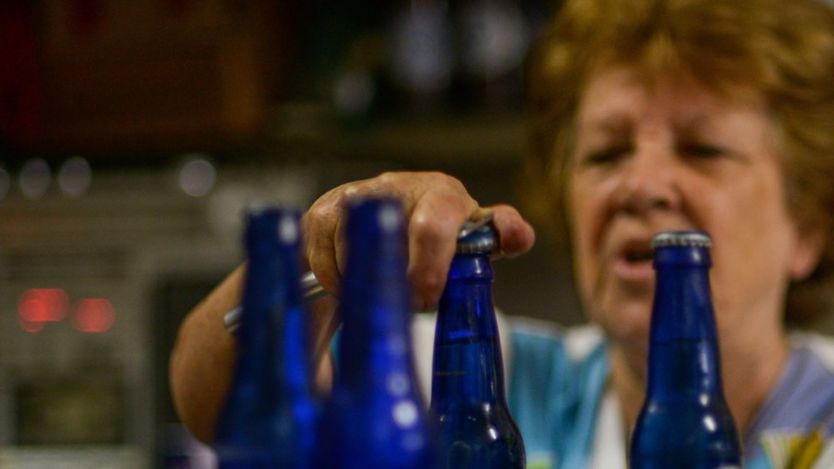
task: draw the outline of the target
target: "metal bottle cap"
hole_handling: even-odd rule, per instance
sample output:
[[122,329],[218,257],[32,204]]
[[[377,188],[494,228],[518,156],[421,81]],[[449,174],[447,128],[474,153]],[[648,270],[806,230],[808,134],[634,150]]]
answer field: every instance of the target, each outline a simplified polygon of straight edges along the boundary
[[652,238],[651,247],[655,249],[660,247],[675,246],[712,247],[712,243],[711,238],[705,232],[699,231],[669,231],[659,233]]
[[495,250],[498,244],[495,230],[489,225],[485,225],[477,229],[458,239],[456,253],[461,254],[467,254],[490,253]]

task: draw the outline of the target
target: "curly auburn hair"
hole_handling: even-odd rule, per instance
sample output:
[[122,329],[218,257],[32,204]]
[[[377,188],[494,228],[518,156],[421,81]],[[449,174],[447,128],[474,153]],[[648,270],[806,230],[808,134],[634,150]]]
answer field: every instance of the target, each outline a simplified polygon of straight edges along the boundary
[[805,327],[831,312],[834,307],[834,126],[834,11],[819,0],[567,0],[532,50],[526,68],[527,107],[530,121],[530,150],[522,172],[522,198],[532,218],[566,240],[568,222],[564,202],[566,162],[572,151],[575,118],[580,100],[590,76],[604,68],[621,65],[640,68],[651,76],[673,73],[694,78],[700,85],[723,98],[735,99],[746,93],[763,98],[778,128],[788,207],[801,229],[821,230],[826,238],[820,261],[811,275],[788,286],[785,323]]

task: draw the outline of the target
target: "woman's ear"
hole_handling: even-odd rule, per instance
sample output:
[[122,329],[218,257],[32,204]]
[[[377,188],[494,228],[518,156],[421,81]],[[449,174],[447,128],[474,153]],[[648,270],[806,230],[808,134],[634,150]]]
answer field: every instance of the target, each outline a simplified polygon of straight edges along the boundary
[[818,264],[823,250],[828,240],[828,230],[818,227],[797,230],[797,240],[789,269],[790,278],[794,281],[799,281],[804,279],[812,273]]

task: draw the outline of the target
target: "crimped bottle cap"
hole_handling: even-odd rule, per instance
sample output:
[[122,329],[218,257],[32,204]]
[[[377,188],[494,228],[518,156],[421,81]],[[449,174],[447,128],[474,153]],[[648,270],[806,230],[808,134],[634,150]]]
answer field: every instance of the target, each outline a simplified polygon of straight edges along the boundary
[[468,254],[491,253],[496,249],[498,244],[496,232],[491,225],[484,225],[472,231],[465,236],[458,239],[456,253],[461,254]]
[[659,233],[652,238],[651,245],[654,249],[661,247],[674,246],[711,247],[712,243],[711,238],[704,231],[669,231]]

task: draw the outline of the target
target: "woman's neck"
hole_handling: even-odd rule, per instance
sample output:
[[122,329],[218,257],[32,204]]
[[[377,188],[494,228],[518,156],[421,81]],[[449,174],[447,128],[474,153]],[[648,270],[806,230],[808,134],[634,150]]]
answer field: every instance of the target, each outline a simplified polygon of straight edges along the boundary
[[[742,332],[729,339],[721,341],[721,364],[724,395],[741,435],[745,434],[758,410],[765,401],[776,384],[787,362],[789,347],[783,329],[779,328],[769,337],[763,337],[760,333],[755,336]],[[630,347],[614,342],[609,349],[609,358],[611,365],[611,384],[619,400],[623,414],[624,422],[629,433],[634,426],[645,397],[646,381],[646,349],[642,347]]]

